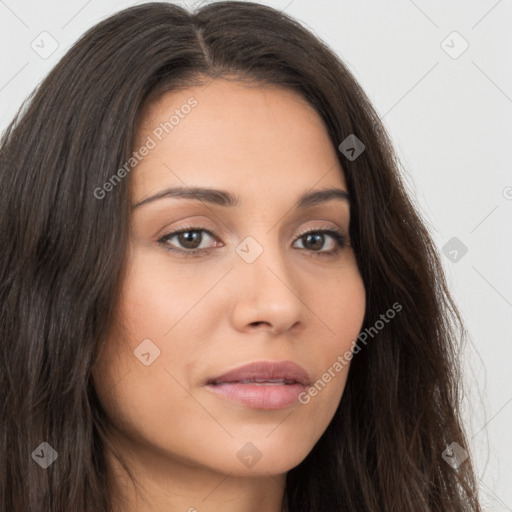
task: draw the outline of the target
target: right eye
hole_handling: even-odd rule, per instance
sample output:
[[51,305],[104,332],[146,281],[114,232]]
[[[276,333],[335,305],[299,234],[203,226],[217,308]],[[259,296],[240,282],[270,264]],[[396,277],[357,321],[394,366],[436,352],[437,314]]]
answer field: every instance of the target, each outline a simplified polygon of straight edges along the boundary
[[[157,241],[167,250],[184,254],[186,256],[206,252],[213,246],[204,247],[200,247],[203,240],[203,235],[200,233],[206,233],[208,237],[217,240],[217,237],[209,230],[204,228],[188,226],[185,226],[177,230],[164,235]],[[176,242],[181,245],[181,248],[174,247],[169,242],[176,237]]]

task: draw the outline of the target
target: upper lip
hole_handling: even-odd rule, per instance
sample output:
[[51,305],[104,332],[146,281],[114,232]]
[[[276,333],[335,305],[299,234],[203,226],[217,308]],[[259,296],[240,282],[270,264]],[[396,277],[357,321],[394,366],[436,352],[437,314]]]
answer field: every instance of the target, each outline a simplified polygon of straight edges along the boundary
[[230,382],[236,382],[244,380],[262,379],[263,380],[284,380],[299,383],[305,386],[310,385],[310,378],[306,370],[299,365],[291,361],[282,361],[278,362],[268,361],[257,361],[238,367],[219,376],[209,379],[207,384],[216,384]]

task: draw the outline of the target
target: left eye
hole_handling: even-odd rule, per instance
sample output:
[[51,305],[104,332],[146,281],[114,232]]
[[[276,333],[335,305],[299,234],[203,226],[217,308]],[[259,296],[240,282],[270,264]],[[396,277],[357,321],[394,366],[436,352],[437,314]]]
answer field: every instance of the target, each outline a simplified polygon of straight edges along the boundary
[[[212,238],[218,243],[217,237],[210,231],[206,229],[198,227],[186,227],[178,231],[172,232],[163,236],[158,241],[165,249],[179,253],[185,254],[185,256],[201,252],[207,252],[212,246],[201,247],[202,242],[204,241],[202,233],[206,233],[208,237]],[[345,235],[341,232],[332,228],[322,229],[310,230],[301,234],[297,237],[296,242],[304,240],[309,247],[304,247],[304,241],[299,248],[314,253],[318,253],[324,255],[332,255],[344,248],[347,244]],[[325,250],[320,250],[325,244],[325,236],[331,239],[331,249]],[[169,243],[173,238],[177,238],[177,242],[182,247],[176,247]]]

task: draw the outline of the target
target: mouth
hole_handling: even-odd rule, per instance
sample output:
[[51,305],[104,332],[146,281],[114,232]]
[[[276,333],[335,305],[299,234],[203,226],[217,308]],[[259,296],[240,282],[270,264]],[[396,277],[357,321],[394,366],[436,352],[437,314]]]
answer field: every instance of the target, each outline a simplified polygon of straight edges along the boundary
[[214,393],[220,398],[258,409],[279,409],[290,406],[297,402],[300,394],[305,391],[311,380],[308,374],[302,367],[291,361],[278,362],[266,361],[258,361],[239,367],[220,376],[209,379],[206,383],[206,388]]
[[284,385],[289,385],[299,383],[295,380],[291,379],[283,379],[285,378],[277,379],[272,379],[256,378],[254,379],[247,379],[222,382],[212,382],[209,384],[216,385],[220,385],[236,383],[243,384],[266,384],[273,385],[271,384]]

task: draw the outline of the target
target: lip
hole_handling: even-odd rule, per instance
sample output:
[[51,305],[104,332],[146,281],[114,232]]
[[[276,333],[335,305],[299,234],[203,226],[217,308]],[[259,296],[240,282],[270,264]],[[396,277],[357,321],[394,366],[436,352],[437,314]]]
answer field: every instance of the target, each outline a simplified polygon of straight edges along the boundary
[[298,401],[298,397],[310,385],[311,379],[306,370],[299,365],[291,361],[256,361],[231,370],[217,377],[209,379],[206,383],[206,388],[225,399],[259,409],[279,409],[289,406]]

